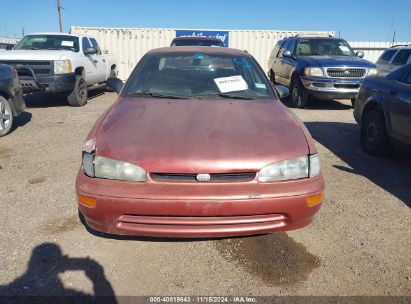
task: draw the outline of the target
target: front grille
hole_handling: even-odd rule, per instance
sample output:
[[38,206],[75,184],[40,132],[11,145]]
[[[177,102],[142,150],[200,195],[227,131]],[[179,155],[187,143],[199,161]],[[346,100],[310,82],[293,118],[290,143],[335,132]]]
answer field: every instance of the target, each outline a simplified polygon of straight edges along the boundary
[[[227,182],[246,181],[253,180],[255,176],[255,172],[245,172],[243,173],[222,173],[210,174],[210,182]],[[179,182],[177,181],[190,182],[199,182],[196,178],[198,174],[183,174],[175,173],[177,174],[169,173],[151,173],[150,175],[153,180],[158,181],[172,181]]]
[[48,61],[18,61],[12,60],[14,61],[8,60],[2,60],[0,63],[11,65],[15,67],[19,67],[19,66],[31,68],[35,74],[51,74],[52,72],[52,62]]
[[366,73],[366,69],[362,68],[327,68],[327,74],[329,77],[336,78],[361,78],[365,77]]

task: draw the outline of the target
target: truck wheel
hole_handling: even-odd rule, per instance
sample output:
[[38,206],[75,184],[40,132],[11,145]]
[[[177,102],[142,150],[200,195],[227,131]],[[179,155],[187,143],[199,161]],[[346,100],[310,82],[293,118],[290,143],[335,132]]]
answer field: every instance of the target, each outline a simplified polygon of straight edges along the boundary
[[67,100],[70,106],[83,106],[87,104],[87,100],[88,94],[87,84],[83,76],[76,76],[75,86],[73,91],[68,95]]
[[363,119],[361,126],[361,143],[364,151],[372,155],[379,156],[383,155],[388,153],[389,149],[389,141],[384,116],[382,112],[376,110],[372,110],[367,113]]
[[298,78],[294,78],[291,83],[291,84],[290,104],[292,107],[303,108],[307,105],[308,99],[309,97],[304,88],[301,82]]
[[13,121],[13,115],[11,105],[9,101],[10,100],[5,99],[4,97],[0,96],[0,137],[5,135],[9,133],[12,127]]

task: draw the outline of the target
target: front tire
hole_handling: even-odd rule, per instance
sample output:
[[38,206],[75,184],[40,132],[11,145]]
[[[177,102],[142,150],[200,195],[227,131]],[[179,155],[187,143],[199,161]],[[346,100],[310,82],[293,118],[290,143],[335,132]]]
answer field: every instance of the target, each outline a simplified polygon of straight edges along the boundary
[[364,117],[361,126],[361,144],[364,151],[372,155],[381,156],[387,154],[389,150],[389,145],[390,145],[384,116],[382,112],[377,110],[370,110]]
[[13,123],[13,114],[11,105],[9,100],[5,99],[4,97],[0,96],[0,137],[4,136],[9,133],[12,127]]
[[307,104],[309,96],[308,95],[304,87],[301,82],[298,78],[294,78],[292,81],[291,85],[290,104],[292,107],[300,108],[304,108]]
[[88,91],[87,84],[83,76],[76,76],[75,85],[74,90],[68,95],[67,100],[70,106],[74,106],[78,107],[79,106],[83,106],[87,104]]

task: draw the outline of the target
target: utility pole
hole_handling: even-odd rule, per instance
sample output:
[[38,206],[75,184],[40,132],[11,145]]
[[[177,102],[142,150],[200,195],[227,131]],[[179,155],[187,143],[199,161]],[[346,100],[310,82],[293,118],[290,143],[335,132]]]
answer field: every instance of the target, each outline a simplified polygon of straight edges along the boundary
[[59,28],[61,33],[62,31],[62,23],[61,14],[61,10],[62,8],[60,4],[60,0],[57,0],[57,6],[59,18]]

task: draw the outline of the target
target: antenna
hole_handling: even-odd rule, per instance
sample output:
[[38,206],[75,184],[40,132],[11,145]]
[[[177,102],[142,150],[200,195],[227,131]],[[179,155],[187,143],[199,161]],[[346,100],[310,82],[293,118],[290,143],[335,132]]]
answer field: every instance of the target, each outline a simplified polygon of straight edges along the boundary
[[393,34],[392,45],[394,45],[395,41],[396,31],[394,30]]
[[60,1],[61,0],[57,0],[57,6],[59,18],[59,28],[61,33],[62,31],[62,22],[61,13],[61,9],[65,9],[62,7],[61,8]]

